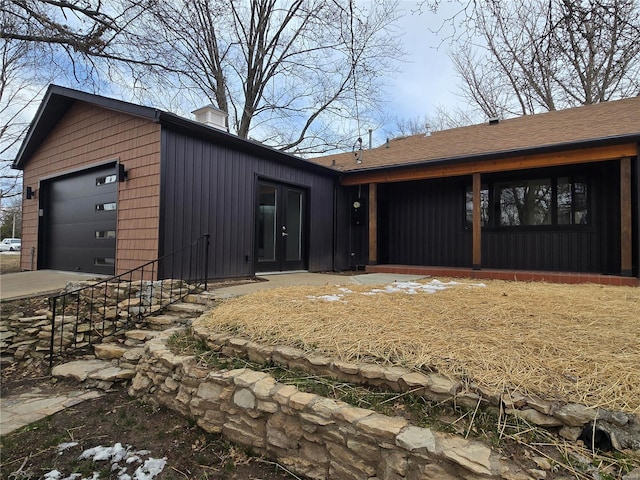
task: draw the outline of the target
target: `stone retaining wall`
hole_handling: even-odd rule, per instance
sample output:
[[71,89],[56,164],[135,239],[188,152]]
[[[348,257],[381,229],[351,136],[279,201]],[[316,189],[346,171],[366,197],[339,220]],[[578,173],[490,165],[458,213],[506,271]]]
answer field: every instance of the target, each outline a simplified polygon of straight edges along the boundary
[[29,358],[44,358],[49,352],[51,324],[50,318],[46,311],[38,311],[39,315],[28,317],[23,317],[20,315],[13,315],[7,318],[4,317],[0,318],[0,351],[2,358],[2,363],[9,363],[14,360],[19,360]]
[[529,475],[482,443],[411,425],[404,418],[387,416],[312,394],[299,391],[296,387],[279,383],[267,373],[245,369],[218,371],[196,365],[195,357],[175,355],[167,349],[167,340],[177,330],[167,330],[148,342],[129,391],[131,396],[142,396],[149,402],[163,405],[196,420],[199,426],[209,432],[220,432],[232,441],[248,446],[255,452],[274,458],[281,464],[297,473],[313,479],[349,480],[366,478],[383,480],[420,479],[531,479]]
[[482,408],[496,409],[520,418],[531,424],[559,431],[559,435],[571,441],[576,441],[587,426],[591,429],[592,422],[596,421],[596,429],[607,432],[615,449],[640,449],[640,419],[633,414],[610,410],[589,408],[584,405],[545,400],[532,396],[491,391],[471,383],[463,383],[435,373],[416,372],[402,367],[344,362],[325,356],[310,354],[292,347],[263,345],[226,334],[211,333],[208,329],[196,320],[192,326],[193,333],[207,343],[209,348],[230,357],[243,358],[259,364],[274,364],[319,375],[323,375],[354,384],[375,386],[399,392],[409,391],[433,401],[448,401],[467,408],[475,408],[479,403]]
[[[55,322],[55,349],[64,351],[68,348],[81,349],[87,347],[90,343],[99,343],[114,336],[122,338],[124,326],[128,324],[136,328],[142,327],[146,322],[140,322],[141,316],[157,312],[171,300],[176,300],[195,289],[179,280],[125,282],[103,285],[93,291],[82,291],[78,302],[78,295],[72,293],[66,303],[67,308],[63,312],[61,304],[57,308]],[[3,363],[30,358],[44,358],[50,352],[53,311],[44,309],[37,311],[35,316],[24,317],[18,314],[0,318],[0,352]],[[70,293],[96,282],[69,282],[61,293]],[[79,304],[81,312],[77,326],[75,310]],[[90,305],[94,309],[89,313]]]

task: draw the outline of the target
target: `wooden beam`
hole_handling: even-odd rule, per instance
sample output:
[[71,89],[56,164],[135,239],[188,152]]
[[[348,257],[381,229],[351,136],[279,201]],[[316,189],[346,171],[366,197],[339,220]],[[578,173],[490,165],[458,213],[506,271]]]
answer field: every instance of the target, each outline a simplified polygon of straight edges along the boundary
[[631,198],[632,194],[631,183],[631,160],[629,157],[620,159],[620,180],[621,220],[621,269],[620,274],[623,276],[632,276],[632,202]]
[[507,158],[452,164],[429,165],[429,163],[410,168],[394,169],[382,172],[346,172],[342,182],[344,186],[372,183],[385,183],[468,175],[475,173],[488,173],[573,164],[587,163],[610,160],[615,160],[625,157],[637,156],[637,147],[635,143],[626,144],[533,155],[516,156]]
[[474,173],[472,182],[473,184],[473,208],[472,231],[472,237],[473,253],[472,266],[474,270],[481,270],[481,173]]
[[374,266],[377,262],[377,255],[378,251],[377,238],[377,184],[372,182],[369,186],[369,196],[368,200],[369,212],[368,226],[369,240],[369,264]]

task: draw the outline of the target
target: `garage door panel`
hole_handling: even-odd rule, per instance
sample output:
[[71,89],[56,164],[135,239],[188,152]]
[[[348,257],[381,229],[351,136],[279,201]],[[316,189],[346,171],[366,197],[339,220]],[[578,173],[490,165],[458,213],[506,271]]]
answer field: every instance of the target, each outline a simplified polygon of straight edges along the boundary
[[60,244],[69,247],[86,247],[88,243],[93,245],[97,248],[104,247],[114,249],[116,245],[115,233],[115,229],[112,222],[102,222],[92,222],[56,225],[52,225],[51,231],[52,237],[58,239],[56,245]]
[[77,200],[72,202],[64,203],[57,202],[56,204],[50,206],[51,212],[52,225],[71,225],[81,223],[101,222],[112,224],[117,219],[117,214],[116,210],[96,212],[94,204],[89,204],[84,200]]
[[49,183],[49,200],[44,207],[47,230],[45,266],[53,269],[108,274],[113,274],[115,270],[115,256],[116,242],[115,237],[117,218],[117,184],[115,180],[115,166],[78,173]]
[[117,189],[117,182],[107,183],[109,184],[96,185],[96,178],[106,177],[111,170],[115,176],[115,168],[110,168],[109,171],[99,170],[92,173],[81,173],[70,177],[55,181],[51,187],[52,197],[55,197],[56,201],[64,201],[90,198],[94,196],[106,193],[115,193]]
[[49,268],[60,270],[97,273],[111,275],[114,270],[114,250],[109,248],[98,249],[94,248],[62,247],[54,247],[50,250],[52,262]]

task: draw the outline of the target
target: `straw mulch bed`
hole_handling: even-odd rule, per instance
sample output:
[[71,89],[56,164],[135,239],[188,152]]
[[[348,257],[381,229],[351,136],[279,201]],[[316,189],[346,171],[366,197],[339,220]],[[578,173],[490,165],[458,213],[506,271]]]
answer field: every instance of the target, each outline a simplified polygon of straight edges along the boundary
[[316,287],[297,287],[263,291],[225,302],[202,320],[214,331],[229,331],[246,338],[271,344],[285,344],[351,361],[355,360],[407,366],[412,368],[437,371],[448,376],[466,379],[491,388],[539,395],[543,398],[581,403],[589,406],[640,412],[640,288],[491,281],[479,285],[471,281],[461,281],[437,293],[417,292],[409,295],[405,291],[371,294],[372,286],[350,286],[347,291],[336,286]]

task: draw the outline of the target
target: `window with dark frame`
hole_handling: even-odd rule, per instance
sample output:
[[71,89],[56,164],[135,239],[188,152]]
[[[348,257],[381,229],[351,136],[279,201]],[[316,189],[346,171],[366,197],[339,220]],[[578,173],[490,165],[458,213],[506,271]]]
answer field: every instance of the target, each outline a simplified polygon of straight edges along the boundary
[[[503,227],[567,225],[588,225],[590,221],[589,188],[587,178],[582,176],[562,176],[564,177],[541,178],[483,183],[481,189],[481,226],[486,227]],[[467,186],[465,198],[465,220],[466,228],[472,228],[473,218],[473,191],[471,186]]]
[[109,174],[111,175],[101,176],[96,178],[96,186],[104,185],[112,183],[114,183],[118,180],[116,174]]
[[95,231],[95,238],[100,239],[111,239],[116,238],[116,234],[115,230],[99,230]]
[[94,265],[99,266],[115,266],[115,258],[105,257],[97,257],[95,258],[94,259]]
[[97,204],[95,206],[95,211],[99,212],[100,211],[112,211],[116,210],[117,205],[116,202],[107,202],[109,203],[105,203]]
[[[487,226],[489,222],[489,187],[484,184],[481,186],[480,201],[481,226]],[[468,187],[466,193],[466,226],[471,227],[473,223],[473,191],[471,187]]]

